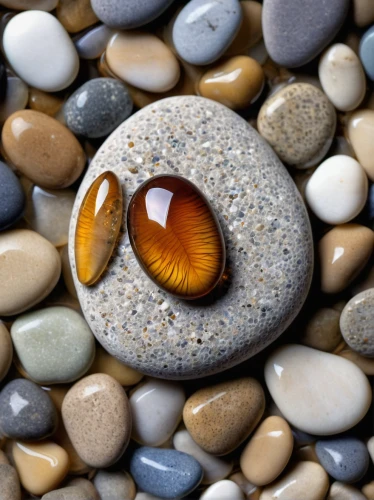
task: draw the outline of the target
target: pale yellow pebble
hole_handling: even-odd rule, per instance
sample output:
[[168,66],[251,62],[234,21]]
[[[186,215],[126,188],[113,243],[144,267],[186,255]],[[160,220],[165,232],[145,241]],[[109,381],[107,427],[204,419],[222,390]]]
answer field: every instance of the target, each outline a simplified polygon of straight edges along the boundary
[[137,384],[143,378],[143,374],[137,371],[132,368],[121,363],[101,347],[97,347],[94,361],[87,374],[102,373],[109,375],[119,382],[123,386],[131,386]]
[[374,2],[371,0],[353,0],[353,12],[354,20],[355,24],[359,27],[363,27],[368,25],[374,22]]
[[345,346],[338,354],[340,356],[351,361],[359,367],[366,375],[370,376],[374,376],[374,358],[368,358],[357,353]]
[[372,481],[363,486],[361,490],[364,495],[366,496],[367,500],[374,500],[374,481]]
[[347,130],[348,138],[354,150],[356,156],[359,162],[366,172],[370,180],[374,182],[374,142],[372,139],[374,135],[374,110],[368,109],[355,111],[350,117],[347,126]]
[[62,269],[62,274],[64,281],[66,287],[69,293],[75,298],[77,298],[77,294],[73,278],[72,273],[68,252],[68,245],[64,245],[64,246],[60,248],[60,252]]
[[365,496],[358,489],[353,486],[337,481],[335,481],[331,486],[328,496],[326,500],[367,500]]
[[245,54],[245,52],[261,40],[262,36],[262,6],[259,2],[250,0],[245,0],[240,3],[242,11],[242,22],[237,35],[225,53],[228,56]]
[[12,362],[13,356],[13,346],[10,335],[5,325],[0,321],[0,383],[7,374]]

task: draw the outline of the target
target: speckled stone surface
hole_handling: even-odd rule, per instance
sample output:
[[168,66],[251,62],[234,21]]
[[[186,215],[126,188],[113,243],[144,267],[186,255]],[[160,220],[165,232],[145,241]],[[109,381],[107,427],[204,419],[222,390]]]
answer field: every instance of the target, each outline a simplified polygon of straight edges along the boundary
[[340,319],[340,327],[342,335],[349,346],[355,351],[364,356],[374,357],[374,288],[371,288],[356,295],[347,303],[342,312]]
[[[195,378],[218,372],[235,365],[262,350],[280,335],[297,314],[309,289],[313,260],[312,241],[307,213],[295,186],[288,173],[271,149],[243,119],[222,105],[202,98],[189,96],[166,99],[155,103],[135,114],[116,130],[97,153],[80,187],[73,212],[70,231],[70,257],[75,282],[83,311],[92,330],[105,349],[125,363],[147,374],[167,378]],[[73,246],[77,213],[83,197],[94,179],[109,168],[119,176],[123,186],[126,211],[131,195],[142,182],[153,175],[163,173],[177,174],[186,177],[204,192],[216,213],[223,231],[227,250],[228,278],[224,287],[205,299],[189,302],[174,298],[159,290],[140,269],[129,244],[124,217],[118,246],[106,272],[95,286],[88,288],[77,282]]]
[[1,494],[1,498],[5,500],[21,500],[21,489],[19,480],[18,475],[15,469],[11,465],[5,464],[0,464],[0,476]]

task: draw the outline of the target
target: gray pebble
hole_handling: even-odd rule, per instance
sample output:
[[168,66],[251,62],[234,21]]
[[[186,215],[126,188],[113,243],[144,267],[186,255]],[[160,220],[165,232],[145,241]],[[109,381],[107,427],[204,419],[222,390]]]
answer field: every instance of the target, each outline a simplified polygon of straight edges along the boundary
[[42,496],[42,500],[97,500],[97,496],[90,494],[86,489],[75,486],[69,486],[52,491]]
[[366,31],[361,40],[360,44],[359,53],[361,61],[364,67],[366,73],[370,79],[370,80],[374,81],[374,25],[367,31]]
[[77,36],[74,40],[74,44],[80,58],[89,60],[99,58],[105,50],[108,43],[111,37],[115,34],[115,30],[110,29],[105,25],[101,24],[90,29],[84,33]]
[[73,133],[90,138],[94,138],[103,137],[109,134],[125,120],[128,118],[132,111],[132,100],[124,83],[111,78],[97,78],[88,81],[72,94],[65,104],[64,111],[66,124]]
[[212,63],[222,55],[232,42],[240,27],[242,16],[242,11],[238,0],[191,0],[182,10],[177,17],[174,24],[172,34],[174,46],[180,57],[190,64],[205,65]]
[[18,179],[11,169],[4,163],[0,161],[0,231],[7,228],[19,219],[22,215],[25,203],[25,198],[23,190]]
[[99,470],[95,476],[93,482],[100,496],[100,500],[107,500],[130,499],[135,497],[136,493],[136,488],[133,480],[129,474],[121,471],[115,472],[111,472],[103,470]]
[[21,500],[21,490],[20,483],[17,472],[11,465],[5,464],[0,464],[0,500]]

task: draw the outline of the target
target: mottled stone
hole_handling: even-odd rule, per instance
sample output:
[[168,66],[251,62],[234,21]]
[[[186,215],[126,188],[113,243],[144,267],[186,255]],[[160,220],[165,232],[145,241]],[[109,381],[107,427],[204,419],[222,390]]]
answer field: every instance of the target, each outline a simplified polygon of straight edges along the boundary
[[21,500],[21,490],[20,483],[17,472],[11,465],[5,464],[0,464],[0,474],[1,496],[1,500]]
[[201,301],[187,302],[174,298],[159,290],[139,269],[124,225],[116,251],[106,273],[95,286],[89,288],[81,286],[76,278],[74,255],[70,253],[74,278],[82,307],[92,330],[106,350],[123,362],[142,372],[167,378],[195,378],[226,369],[255,354],[275,340],[297,314],[309,288],[313,255],[309,222],[301,199],[293,182],[270,148],[246,122],[222,105],[197,97],[180,97],[163,100],[151,105],[130,118],[107,140],[91,165],[78,193],[71,223],[71,238],[75,232],[77,212],[88,187],[101,172],[103,165],[117,174],[125,190],[126,209],[132,194],[141,183],[159,171],[185,176],[204,192],[217,216],[225,237],[227,256],[227,276],[216,294]]
[[20,182],[12,170],[4,163],[0,161],[0,230],[6,229],[20,218],[23,212],[25,203],[25,197]]
[[109,472],[101,469],[95,476],[93,482],[100,496],[100,500],[117,500],[119,499],[134,500],[136,493],[136,488],[133,480],[127,472],[120,471],[116,472]]

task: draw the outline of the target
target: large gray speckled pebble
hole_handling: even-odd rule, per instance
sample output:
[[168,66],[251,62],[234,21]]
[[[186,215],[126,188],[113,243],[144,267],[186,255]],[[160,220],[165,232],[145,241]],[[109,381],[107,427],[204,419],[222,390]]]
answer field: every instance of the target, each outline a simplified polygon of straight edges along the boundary
[[264,0],[262,22],[264,39],[267,50],[272,60],[281,66],[288,67],[298,67],[304,65],[318,55],[336,35],[343,23],[347,13],[350,2],[349,0]]
[[[77,196],[70,228],[70,259],[81,306],[92,330],[105,349],[124,363],[150,375],[168,378],[195,378],[222,371],[254,355],[277,338],[297,314],[307,294],[311,278],[313,258],[312,241],[307,213],[296,188],[288,173],[269,146],[244,120],[224,106],[200,97],[187,96],[171,98],[156,102],[129,118],[104,144],[91,164]],[[77,213],[87,189],[98,175],[109,168],[119,176],[124,190],[125,213],[132,194],[142,182],[157,173],[179,174],[186,177],[204,192],[218,217],[226,241],[228,272],[227,289],[195,302],[177,299],[160,290],[140,269],[129,243],[124,217],[117,249],[107,270],[96,285],[87,288],[77,281],[73,248]]]
[[364,443],[355,437],[342,436],[333,439],[318,441],[315,448],[316,453],[321,464],[329,475],[335,479],[342,482],[351,483],[359,481],[367,471],[369,464],[369,454],[367,448]]
[[133,106],[132,100],[124,83],[111,78],[96,78],[87,82],[72,94],[65,105],[64,112],[66,124],[73,133],[90,138],[94,138],[103,137],[109,134],[131,114]]
[[97,16],[103,23],[112,28],[127,29],[132,29],[143,25],[150,22],[159,16],[174,0],[91,0],[91,4],[94,11]]
[[21,216],[24,209],[25,201],[25,196],[20,183],[18,179],[11,169],[4,163],[0,161],[0,231],[6,228],[18,220]]
[[234,38],[239,29],[242,17],[242,11],[238,0],[191,0],[181,11],[174,23],[172,35],[174,46],[180,57],[191,64],[202,65],[210,64],[219,58],[226,50]]
[[364,356],[374,357],[374,287],[356,295],[347,303],[342,312],[340,319],[340,327],[342,335],[349,346],[355,351]]

